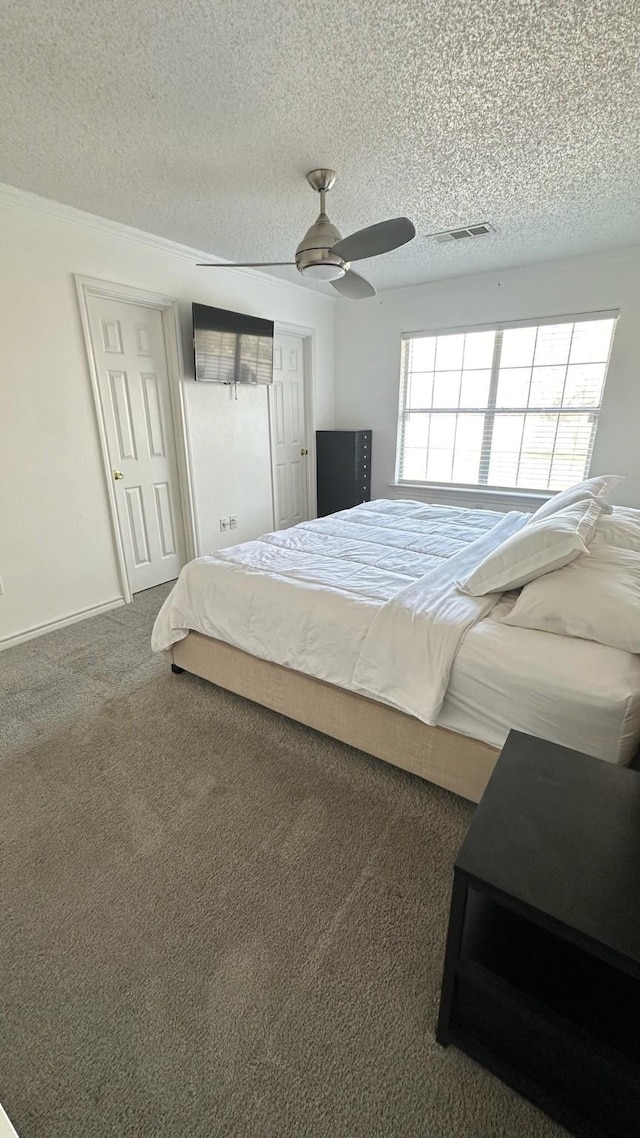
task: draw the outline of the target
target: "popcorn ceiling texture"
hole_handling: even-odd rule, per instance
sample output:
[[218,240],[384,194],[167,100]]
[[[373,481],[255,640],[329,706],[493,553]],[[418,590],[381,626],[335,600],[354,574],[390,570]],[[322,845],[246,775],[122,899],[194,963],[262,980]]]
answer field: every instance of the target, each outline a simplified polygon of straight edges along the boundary
[[[411,245],[361,267],[377,287],[392,287],[447,276],[640,243],[640,27],[637,0],[394,0],[182,0],[3,0],[0,60],[2,177],[3,181],[233,260],[287,259],[315,215],[317,203],[303,176],[318,164],[336,167],[339,179],[327,202],[330,216],[343,234],[401,212],[414,219],[419,235]],[[499,232],[483,239],[438,247],[423,238],[429,232],[489,219]],[[300,280],[294,269],[279,271]]]

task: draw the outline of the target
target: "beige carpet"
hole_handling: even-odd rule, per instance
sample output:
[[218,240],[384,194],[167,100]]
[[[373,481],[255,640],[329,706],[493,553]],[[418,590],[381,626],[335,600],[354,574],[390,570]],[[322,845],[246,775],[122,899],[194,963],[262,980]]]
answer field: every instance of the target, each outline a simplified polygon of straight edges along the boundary
[[353,1138],[557,1138],[562,1129],[454,1049],[441,1050],[434,1037],[452,862],[472,812],[468,803],[187,675],[175,677],[164,659],[151,657],[148,641],[152,618],[166,590],[142,593],[132,605],[0,654],[3,746],[0,851],[0,1097],[22,1138],[208,1138],[215,1136]]

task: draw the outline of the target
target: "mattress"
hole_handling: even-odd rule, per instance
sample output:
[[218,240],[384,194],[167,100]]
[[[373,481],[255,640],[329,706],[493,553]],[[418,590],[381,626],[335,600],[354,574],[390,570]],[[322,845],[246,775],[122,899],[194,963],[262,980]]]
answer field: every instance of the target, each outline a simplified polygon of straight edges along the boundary
[[515,594],[505,594],[493,611],[467,632],[458,650],[439,720],[440,725],[501,748],[511,727],[614,763],[628,764],[636,752],[640,735],[640,658],[625,652],[589,641],[503,625],[499,621],[515,603]]
[[[510,728],[517,728],[613,762],[629,762],[640,735],[640,658],[587,641],[512,627],[499,623],[515,599],[509,595],[490,601],[487,613],[466,622],[451,617],[459,604],[470,602],[452,586],[447,594],[449,568],[479,549],[512,518],[512,525],[524,525],[527,517],[395,501],[378,501],[269,535],[189,563],[157,618],[152,643],[155,650],[164,650],[192,629],[231,644],[251,654],[391,704],[419,718],[501,747]],[[387,615],[386,628],[394,629],[399,602],[417,593],[419,603],[405,621],[403,634],[388,641],[395,648],[385,656],[385,640],[371,636]],[[427,710],[438,654],[429,651],[444,634],[448,657],[436,714]],[[375,690],[357,682],[370,645],[388,673]],[[437,613],[426,613],[433,581],[444,579],[444,600]],[[401,689],[407,673],[412,684],[413,704]],[[393,670],[400,684],[386,683]]]

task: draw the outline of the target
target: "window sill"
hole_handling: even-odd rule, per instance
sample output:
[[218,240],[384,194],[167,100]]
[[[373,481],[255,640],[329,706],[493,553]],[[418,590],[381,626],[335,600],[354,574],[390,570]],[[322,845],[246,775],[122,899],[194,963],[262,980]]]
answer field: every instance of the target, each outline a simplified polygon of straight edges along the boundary
[[394,498],[409,498],[438,505],[446,505],[470,508],[494,510],[500,512],[507,512],[511,510],[519,510],[523,512],[532,512],[554,495],[542,492],[538,493],[461,486],[441,484],[430,484],[392,483],[388,485]]

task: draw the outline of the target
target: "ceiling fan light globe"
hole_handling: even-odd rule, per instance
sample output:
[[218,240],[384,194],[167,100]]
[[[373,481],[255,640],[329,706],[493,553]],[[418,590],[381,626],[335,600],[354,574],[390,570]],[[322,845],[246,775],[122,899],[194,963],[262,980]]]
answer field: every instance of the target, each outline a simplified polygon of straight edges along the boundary
[[341,265],[324,262],[325,263],[308,264],[303,266],[299,266],[301,272],[306,276],[319,281],[330,281],[338,279],[345,275],[345,268]]

